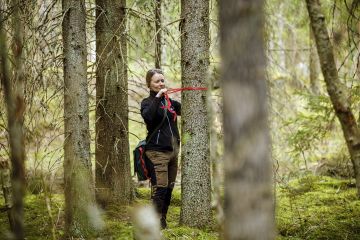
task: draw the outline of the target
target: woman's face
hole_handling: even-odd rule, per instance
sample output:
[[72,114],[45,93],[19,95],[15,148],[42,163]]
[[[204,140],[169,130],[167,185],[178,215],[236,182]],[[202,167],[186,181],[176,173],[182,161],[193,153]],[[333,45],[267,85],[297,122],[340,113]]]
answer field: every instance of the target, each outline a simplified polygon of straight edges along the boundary
[[153,92],[158,92],[162,89],[165,88],[165,79],[163,75],[158,73],[155,73],[152,77],[150,83],[150,90],[155,91]]

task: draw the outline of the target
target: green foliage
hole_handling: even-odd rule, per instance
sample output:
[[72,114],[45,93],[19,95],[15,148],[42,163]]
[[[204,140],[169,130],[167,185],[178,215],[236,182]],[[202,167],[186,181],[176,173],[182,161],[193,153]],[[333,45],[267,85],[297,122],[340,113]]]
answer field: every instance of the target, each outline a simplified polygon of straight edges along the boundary
[[294,117],[288,120],[285,126],[289,125],[293,125],[291,129],[296,129],[294,133],[288,136],[288,140],[289,144],[292,148],[292,153],[294,158],[297,159],[306,151],[317,149],[321,142],[334,127],[334,123],[335,117],[334,113],[329,97],[324,95],[315,95],[307,93],[299,92],[297,93],[304,102],[305,106],[303,110],[298,112]]
[[[358,78],[350,78],[348,81],[351,86],[350,90],[351,98],[351,103],[352,109],[356,110],[359,109],[360,101],[360,84]],[[357,113],[358,112],[354,112],[356,118]],[[360,117],[358,120],[358,124],[360,121]]]
[[[270,123],[273,142],[272,155],[279,165],[279,175],[293,173],[298,176],[299,171],[324,158],[329,159],[335,159],[340,155],[347,155],[347,151],[342,130],[332,109],[332,105],[329,98],[326,94],[325,82],[321,73],[316,71],[319,89],[320,95],[316,96],[308,93],[311,87],[310,76],[310,33],[309,18],[307,13],[305,1],[294,1],[290,4],[277,0],[266,1],[266,36],[268,64],[267,69],[270,89],[271,117]],[[334,52],[340,80],[352,91],[349,99],[354,115],[359,118],[358,111],[360,104],[357,60],[359,54],[358,45],[359,31],[357,18],[359,14],[359,8],[354,7],[357,1],[337,1],[323,0],[321,4],[330,37],[334,48]]]

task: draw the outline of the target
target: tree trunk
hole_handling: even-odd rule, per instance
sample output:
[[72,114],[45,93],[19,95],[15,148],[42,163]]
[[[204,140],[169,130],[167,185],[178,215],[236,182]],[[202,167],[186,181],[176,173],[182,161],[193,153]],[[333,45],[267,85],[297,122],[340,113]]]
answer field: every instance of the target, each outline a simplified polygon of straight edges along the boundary
[[[219,137],[217,132],[216,115],[217,114],[216,109],[216,105],[219,103],[213,99],[214,98],[209,97],[208,105],[209,113],[210,138],[210,154],[211,170],[212,176],[211,174],[212,192],[212,206],[215,206],[216,216],[217,222],[219,227],[218,228],[220,234],[223,234],[224,214],[222,200],[222,196],[223,176],[222,172],[223,168],[223,159],[220,155],[218,151],[218,146],[224,142],[218,142]],[[218,239],[222,239],[224,236],[220,235]],[[209,90],[213,91],[214,87]]]
[[[13,198],[11,182],[11,170],[9,162],[7,159],[0,159],[0,185],[2,186],[2,190],[4,198],[4,210],[7,211],[7,212],[10,228],[13,232],[14,228],[14,220],[11,213],[12,208],[13,204]],[[2,47],[1,42],[0,45]]]
[[[357,63],[356,68],[356,75],[359,81],[360,79],[360,43],[358,40],[358,44],[357,47],[358,51],[357,56],[355,62]],[[357,34],[360,34],[360,20],[357,24]],[[360,6],[360,3],[359,4]]]
[[314,35],[310,24],[310,45],[309,64],[309,69],[310,75],[309,73],[310,81],[310,87],[312,94],[317,95],[320,93],[319,78],[319,61],[318,56],[316,50],[316,46],[314,38]]
[[13,200],[12,216],[14,221],[14,226],[13,233],[17,239],[24,239],[24,227],[23,200],[25,193],[25,167],[24,163],[25,159],[25,140],[23,130],[25,105],[24,96],[24,73],[23,68],[24,64],[23,53],[23,44],[24,28],[21,21],[20,15],[21,1],[17,0],[13,2],[14,10],[12,18],[12,26],[14,33],[12,48],[14,59],[14,93],[13,104],[14,108],[11,115],[9,114],[9,120],[8,124],[10,132],[11,161],[12,163],[12,178]]
[[23,210],[23,199],[25,191],[25,167],[24,169],[25,153],[23,127],[25,106],[23,92],[23,84],[24,80],[22,52],[23,48],[23,29],[20,18],[20,1],[15,1],[13,4],[12,26],[14,33],[13,45],[12,45],[14,60],[14,77],[13,77],[15,84],[11,83],[9,70],[8,67],[6,40],[4,29],[4,20],[1,14],[0,17],[0,47],[1,51],[0,55],[1,61],[2,83],[4,91],[5,100],[7,107],[8,125],[10,148],[10,157],[12,165],[11,177],[12,193],[12,201],[11,211],[9,215],[10,224],[12,229],[13,236],[17,239],[24,239],[24,225],[23,221],[24,217]]
[[[358,50],[355,62],[357,63],[356,68],[356,72],[357,80],[360,81],[360,42],[358,42]],[[360,20],[357,25],[357,33],[360,34]],[[358,126],[360,126],[360,112],[359,110],[357,122]],[[360,4],[359,2],[358,4]],[[359,107],[358,109],[360,109]]]
[[324,78],[329,96],[333,105],[333,107],[342,127],[343,132],[354,168],[358,195],[360,198],[360,133],[354,116],[351,110],[351,105],[349,101],[349,92],[345,85],[339,80],[338,74],[334,57],[333,48],[329,38],[325,22],[325,18],[321,11],[321,8],[318,0],[306,0],[307,7],[313,32],[315,37],[321,68]]
[[[7,212],[10,228],[13,233],[14,230],[14,219],[12,215],[13,199],[13,191],[11,181],[11,169],[10,164],[8,159],[2,158],[0,160],[0,184],[2,187],[3,194],[5,202],[5,209]],[[0,72],[1,82],[2,86],[6,86],[6,88],[3,88],[5,97],[10,98],[4,100],[9,101],[12,97],[12,93],[7,93],[10,89],[10,75],[8,67],[8,63],[7,42],[6,35],[4,27],[5,23],[5,19],[3,15],[2,8],[0,11],[0,58],[1,68]],[[11,94],[11,96],[6,96],[6,94]]]
[[263,35],[264,27],[263,12],[264,0],[258,0],[248,1],[244,0],[229,0],[220,2],[220,30],[222,65],[223,97],[224,105],[223,112],[225,147],[224,151],[225,185],[225,239],[274,239],[274,213],[272,184],[272,176],[270,156],[270,141],[267,117],[267,93],[265,77],[265,63]]
[[97,0],[96,20],[97,70],[96,95],[97,95],[96,128],[96,193],[97,199],[101,204],[105,206],[111,202],[122,204],[129,204],[132,199],[130,158],[129,151],[128,126],[127,63],[126,22],[125,14],[126,0]]
[[[181,223],[190,226],[206,226],[210,220],[211,214],[210,204],[211,198],[209,143],[208,116],[205,91],[186,91],[182,93],[182,159],[181,163],[182,177],[182,204],[180,218]],[[192,86],[197,87],[206,87],[209,62],[209,0],[202,0],[197,2],[181,0],[181,13],[182,17],[181,28],[181,49],[182,87]]]
[[67,237],[72,238],[74,237],[85,236],[91,231],[89,214],[94,205],[94,190],[91,167],[90,152],[89,119],[87,79],[87,64],[86,35],[85,20],[86,16],[84,0],[62,0],[62,6],[63,16],[62,29],[64,56],[64,122],[65,130],[64,153],[64,173],[65,207],[65,229]]
[[155,0],[155,23],[156,37],[155,41],[156,45],[155,50],[155,67],[159,69],[161,68],[161,63],[162,45],[162,31],[161,26],[162,28],[161,10],[162,0]]

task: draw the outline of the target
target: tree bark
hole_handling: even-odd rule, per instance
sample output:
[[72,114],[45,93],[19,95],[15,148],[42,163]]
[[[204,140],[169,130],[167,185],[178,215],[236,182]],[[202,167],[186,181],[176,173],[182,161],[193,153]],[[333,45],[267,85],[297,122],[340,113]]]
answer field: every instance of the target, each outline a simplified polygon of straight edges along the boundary
[[62,28],[64,59],[64,120],[65,130],[64,153],[65,215],[65,229],[67,237],[72,238],[74,237],[85,236],[91,231],[89,214],[94,205],[95,200],[90,157],[89,111],[88,107],[87,64],[86,35],[85,20],[86,16],[84,0],[63,0],[62,5],[63,17]]
[[[182,204],[180,216],[180,220],[182,224],[190,226],[206,226],[211,218],[211,187],[209,143],[208,114],[206,100],[206,91],[186,91],[182,93],[182,155],[181,167],[182,173]],[[193,1],[181,0],[181,53],[182,87],[192,86],[197,87],[203,87],[207,85],[207,78],[209,62],[209,0],[203,0],[195,2]]]
[[9,217],[12,233],[16,239],[24,239],[24,226],[23,201],[25,190],[25,167],[24,169],[25,153],[23,127],[25,106],[23,92],[24,77],[23,70],[23,58],[22,54],[23,50],[23,34],[24,32],[20,18],[20,1],[15,1],[13,5],[12,26],[14,33],[12,48],[14,59],[13,79],[15,84],[11,83],[10,75],[8,67],[6,39],[4,28],[4,19],[0,12],[0,47],[1,51],[0,55],[1,61],[2,82],[7,109],[8,125],[10,148],[10,156],[12,167],[11,175],[12,197],[11,211]]
[[129,150],[128,127],[128,97],[127,92],[128,88],[127,81],[127,54],[126,31],[126,19],[125,15],[126,1],[122,0],[110,1],[112,0],[97,0],[96,20],[96,36],[97,68],[96,93],[97,97],[96,122],[96,192],[97,200],[104,206],[112,202],[120,204],[129,204],[132,200],[132,185]]
[[[2,187],[3,194],[5,202],[4,205],[5,209],[3,209],[7,211],[7,213],[10,227],[11,231],[14,231],[14,219],[11,212],[13,204],[12,184],[11,183],[11,174],[10,161],[7,160],[9,159],[0,159],[0,184]],[[2,46],[1,43],[0,46]]]
[[[360,47],[360,42],[358,42],[358,52],[356,58],[356,60],[355,60],[357,64],[356,67],[356,72],[357,80],[360,81],[360,49],[359,51]],[[357,33],[360,34],[360,20],[357,24]],[[358,113],[357,125],[360,126],[360,110]],[[356,3],[359,4],[360,6],[360,3]],[[355,1],[357,0],[353,0]]]
[[310,24],[310,45],[309,64],[309,71],[310,83],[310,87],[312,94],[317,95],[320,93],[319,78],[319,62],[318,55],[316,51],[316,46],[314,38],[314,35]]
[[225,204],[224,208],[225,216],[225,239],[274,239],[274,213],[272,183],[272,176],[270,156],[270,141],[267,117],[267,92],[265,76],[264,32],[263,0],[248,1],[244,0],[228,0],[220,2],[220,48],[222,59],[223,103],[224,136],[225,142],[224,157],[225,179]]
[[14,70],[13,68],[14,76],[14,96],[13,100],[15,109],[13,111],[12,116],[8,118],[12,123],[8,122],[9,129],[12,134],[10,132],[11,161],[12,163],[12,178],[13,200],[12,216],[14,221],[14,226],[13,233],[17,239],[23,239],[25,235],[24,232],[24,212],[23,200],[25,193],[25,164],[24,166],[25,158],[25,141],[23,129],[24,121],[25,102],[24,99],[24,80],[25,82],[23,67],[24,67],[23,48],[23,43],[24,29],[20,16],[21,0],[17,0],[13,2],[14,10],[12,18],[12,26],[14,34],[12,46],[12,50],[14,58]]
[[321,11],[321,7],[318,0],[306,0],[306,3],[308,11],[313,32],[315,37],[321,68],[329,95],[336,114],[340,122],[347,145],[353,165],[355,175],[358,197],[360,197],[360,133],[354,116],[351,109],[351,105],[349,101],[350,97],[349,91],[343,83],[339,79],[334,56],[333,47],[330,41],[325,22],[325,17]]
[[156,45],[155,50],[155,67],[159,69],[161,68],[161,64],[162,46],[162,26],[161,12],[162,0],[155,0],[155,26],[156,36],[155,41]]

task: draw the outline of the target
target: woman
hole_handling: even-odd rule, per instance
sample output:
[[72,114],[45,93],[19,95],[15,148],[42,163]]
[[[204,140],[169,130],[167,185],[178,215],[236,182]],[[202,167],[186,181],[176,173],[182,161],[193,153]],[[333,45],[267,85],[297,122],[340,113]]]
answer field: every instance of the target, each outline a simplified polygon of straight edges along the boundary
[[150,159],[154,166],[154,170],[151,176],[151,181],[153,189],[152,200],[155,207],[160,216],[160,222],[162,229],[167,228],[166,219],[166,215],[170,204],[171,196],[175,183],[177,172],[177,159],[180,141],[179,133],[177,125],[176,115],[181,115],[181,104],[174,100],[170,99],[170,105],[165,96],[167,90],[165,87],[165,81],[163,73],[160,69],[150,69],[146,75],[146,82],[150,92],[149,96],[142,101],[141,106],[141,114],[145,122],[148,132],[146,140],[146,149],[145,154]]

